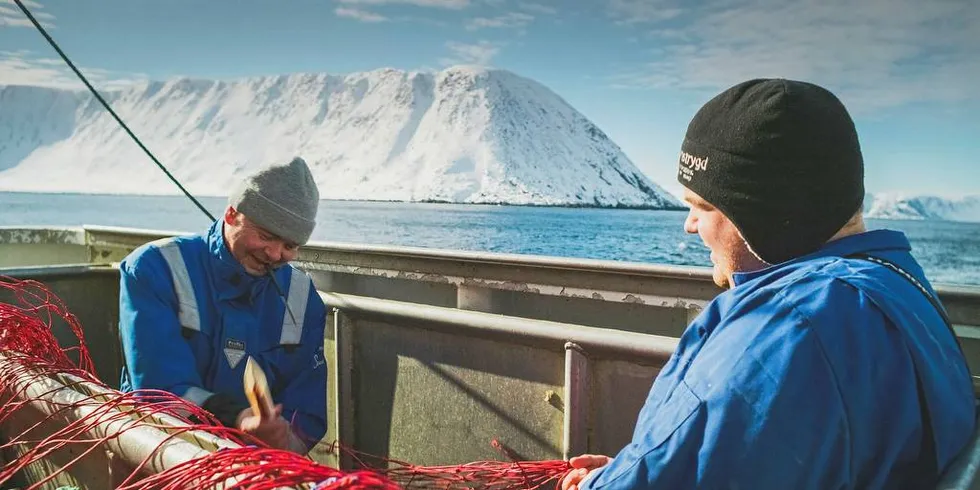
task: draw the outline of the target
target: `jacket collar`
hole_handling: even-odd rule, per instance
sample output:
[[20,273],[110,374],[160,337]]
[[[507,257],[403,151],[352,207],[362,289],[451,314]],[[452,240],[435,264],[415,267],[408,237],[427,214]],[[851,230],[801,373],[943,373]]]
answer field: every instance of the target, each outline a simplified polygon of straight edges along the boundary
[[848,236],[825,244],[821,249],[801,257],[765,268],[757,271],[733,274],[733,281],[735,286],[772,273],[786,267],[816,259],[830,257],[841,257],[859,253],[866,253],[886,251],[893,251],[908,252],[912,250],[910,244],[904,233],[898,231],[882,229],[870,231]]
[[223,220],[218,219],[210,227],[206,238],[208,243],[211,268],[213,273],[212,280],[218,298],[223,300],[247,297],[252,300],[268,286],[269,276],[254,276],[248,273],[233,255],[228,247],[223,235]]

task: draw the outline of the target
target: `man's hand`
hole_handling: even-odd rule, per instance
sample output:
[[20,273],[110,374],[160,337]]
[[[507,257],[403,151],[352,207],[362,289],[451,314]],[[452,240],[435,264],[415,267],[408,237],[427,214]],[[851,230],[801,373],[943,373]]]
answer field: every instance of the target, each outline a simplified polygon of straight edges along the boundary
[[561,490],[578,490],[581,483],[587,476],[595,470],[607,464],[611,461],[610,457],[602,455],[594,455],[589,454],[574,457],[569,460],[570,465],[575,468],[564,477],[561,483]]
[[277,404],[271,414],[255,414],[250,407],[241,411],[236,420],[237,428],[258,438],[273,448],[282,449],[290,449],[293,437],[288,422],[281,415],[283,405]]

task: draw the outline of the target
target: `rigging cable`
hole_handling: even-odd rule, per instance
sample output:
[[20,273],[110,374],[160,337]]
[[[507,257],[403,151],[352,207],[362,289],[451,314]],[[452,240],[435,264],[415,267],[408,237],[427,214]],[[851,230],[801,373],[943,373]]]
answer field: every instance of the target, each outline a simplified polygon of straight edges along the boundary
[[[213,222],[215,218],[167,169],[129,128],[72,62],[55,41],[35,18],[21,0],[13,0],[29,20],[91,92],[94,96],[113,117],[126,132],[136,143],[183,193]],[[296,319],[286,299],[284,290],[270,269],[266,271],[285,306],[290,317],[295,325]]]
[[[289,453],[281,453],[286,455],[277,467],[271,469],[271,473],[300,479],[296,483],[304,481],[304,473],[319,476],[332,475],[315,488],[391,488],[390,481],[383,479],[388,476],[397,479],[407,480],[406,487],[427,479],[441,487],[456,482],[472,488],[502,488],[514,487],[535,490],[546,488],[552,482],[559,482],[572,469],[567,461],[513,462],[485,461],[453,466],[421,467],[391,460],[387,463],[397,463],[394,468],[377,469],[377,473],[361,472],[346,475],[334,469],[304,460],[299,465]],[[135,487],[129,482],[146,461],[126,480],[127,488],[165,488],[156,484],[172,488],[174,481],[200,476],[202,472],[210,472],[215,484],[235,475],[224,473],[242,463],[242,456],[258,457],[266,450],[245,447],[240,449],[222,450],[173,468],[168,472],[152,475],[145,480],[146,487]],[[190,194],[141,142],[70,60],[20,0],[13,0],[21,10],[85,85],[128,134],[184,194],[196,204],[211,220],[215,219],[199,201]],[[11,313],[20,313],[18,308],[0,303],[0,320],[4,320],[0,332],[12,331],[14,326],[32,328],[34,332],[50,335],[51,326],[32,318],[9,325],[4,324],[11,320],[23,320],[22,315],[15,317]],[[74,371],[78,374],[87,375],[95,371],[85,346],[80,327],[65,310],[64,319],[72,325],[79,340],[83,369],[75,370],[63,351],[58,353],[68,364],[59,366],[52,363],[49,368]],[[269,478],[271,464],[268,459],[259,458],[256,463],[263,465],[257,474],[245,475],[266,484],[263,488],[281,487],[281,483]],[[267,270],[294,324],[296,319],[274,274]],[[31,284],[44,290],[40,283],[3,280],[0,286],[17,290]],[[12,335],[0,335],[0,340],[23,340],[25,332],[19,331]],[[63,446],[74,438],[57,437],[53,440],[44,442]],[[159,396],[168,396],[192,409],[197,407],[169,393],[161,392]],[[4,402],[0,408],[0,423],[5,417],[4,409],[16,405]],[[211,430],[229,430],[218,426],[216,420],[212,420]],[[121,395],[120,400],[135,397],[135,393]],[[0,387],[4,384],[4,370],[0,370]],[[51,341],[40,345],[58,345],[52,336]],[[201,411],[199,416],[208,420],[209,413]],[[47,294],[36,296],[49,298],[54,295],[45,290]],[[494,439],[491,445],[499,449],[499,442]],[[36,350],[39,343],[31,342],[31,348]],[[71,424],[62,431],[77,428]],[[37,365],[39,359],[35,357],[32,364]],[[231,434],[220,433],[226,438]]]
[[182,185],[150,151],[121,119],[93,86],[89,82],[86,78],[77,68],[54,40],[34,17],[21,0],[13,0],[20,9],[78,77],[92,93],[94,96],[122,127],[126,132],[137,144],[170,179],[201,211],[213,221],[215,220],[214,216],[192,195]]

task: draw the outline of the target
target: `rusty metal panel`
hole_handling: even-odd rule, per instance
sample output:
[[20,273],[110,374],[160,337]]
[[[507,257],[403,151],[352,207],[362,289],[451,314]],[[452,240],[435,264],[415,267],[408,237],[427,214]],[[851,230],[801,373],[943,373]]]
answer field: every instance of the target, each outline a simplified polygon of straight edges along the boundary
[[0,227],[0,246],[3,250],[0,254],[0,267],[15,267],[32,266],[48,264],[67,264],[88,262],[88,253],[85,243],[85,234],[82,228],[24,228]]
[[564,393],[563,458],[568,459],[574,456],[587,453],[588,449],[588,441],[590,409],[592,405],[591,366],[590,361],[580,346],[572,342],[567,342],[565,346],[565,364]]
[[62,245],[85,245],[85,232],[84,228],[78,227],[16,227],[6,226],[0,228],[0,244],[39,244]]
[[[446,282],[434,281],[417,281],[403,278],[366,275],[315,270],[307,268],[318,290],[347,294],[351,294],[398,301],[405,301],[453,308],[456,304],[456,287]],[[304,264],[297,263],[298,267]]]
[[340,462],[337,455],[328,444],[339,439],[338,426],[338,419],[344,413],[337,394],[340,388],[339,381],[342,372],[339,367],[340,359],[338,355],[337,330],[336,322],[337,318],[336,310],[328,307],[324,336],[324,359],[327,371],[327,384],[326,388],[327,400],[327,431],[321,439],[321,443],[311,449],[309,456],[319,463],[336,468],[340,468]]
[[676,308],[633,303],[614,302],[584,298],[577,298],[558,296],[540,296],[514,293],[509,303],[510,309],[493,311],[501,314],[583,325],[657,335],[679,337],[688,324],[688,316],[700,312],[700,308]]
[[444,283],[459,287],[483,288],[536,295],[594,299],[620,303],[635,303],[684,309],[701,308],[720,291],[710,280],[710,276],[701,269],[607,261],[547,258],[486,253],[466,253],[438,250],[406,251],[404,247],[388,247],[382,251],[375,247],[361,251],[313,245],[302,248],[297,260],[305,269],[415,281]]
[[[336,410],[333,414],[336,425],[335,430],[336,437],[344,447],[358,447],[356,439],[357,416],[355,395],[357,391],[355,374],[355,338],[354,325],[350,319],[340,314],[335,314],[334,335],[336,365],[334,370],[336,391],[334,395]],[[340,468],[353,468],[351,455],[342,452],[337,459]]]
[[[83,329],[85,342],[96,365],[96,373],[100,380],[114,388],[118,388],[122,358],[122,353],[118,335],[118,320],[119,274],[116,268],[86,266],[69,266],[11,269],[5,269],[2,273],[20,279],[37,279],[64,301],[69,311],[76,316]],[[66,347],[77,345],[77,339],[61,318],[54,318],[53,331],[60,345]],[[0,302],[13,302],[8,291],[0,291]]]
[[599,360],[593,362],[593,410],[589,448],[589,452],[613,456],[630,441],[639,412],[659,371],[660,365],[643,365],[638,363],[614,360]]
[[86,226],[86,241],[89,251],[89,261],[94,264],[109,264],[121,261],[132,251],[144,244],[161,238],[183,234],[178,232],[95,226]]
[[355,440],[358,448],[369,453],[426,465],[449,464],[491,459],[506,459],[503,454],[491,446],[491,441],[498,440],[514,458],[536,460],[561,458],[563,417],[560,396],[564,375],[564,353],[560,350],[551,350],[426,330],[361,319],[352,319],[354,336],[353,404]]
[[[312,273],[334,273],[362,279],[335,290],[317,283],[324,290],[352,294],[377,295],[384,298],[448,306],[455,288],[482,288],[503,293],[514,293],[513,299],[495,296],[492,303],[503,305],[495,312],[523,315],[552,308],[548,303],[536,301],[545,297],[588,299],[615,305],[647,305],[671,310],[698,311],[721,290],[711,282],[709,269],[702,267],[688,267],[614,261],[391,246],[314,242],[302,248],[296,263]],[[133,249],[147,242],[177,232],[98,226],[88,226],[83,228],[0,228],[0,243],[9,257],[17,254],[8,253],[27,243],[38,245],[37,251],[50,244],[88,247],[87,261],[94,263],[112,263],[120,260]],[[937,288],[955,324],[980,325],[980,288],[940,285]],[[64,263],[63,259],[42,254],[38,261]],[[419,295],[419,288],[432,285],[432,292]],[[628,322],[626,313],[616,316],[620,322]],[[74,263],[80,261],[75,250],[71,258]],[[590,319],[587,324],[599,326],[603,324]],[[524,301],[527,306],[507,303]],[[613,326],[639,331],[632,327]]]
[[962,347],[969,366],[974,379],[975,391],[980,393],[977,389],[980,384],[980,338],[972,337],[973,336],[968,337],[960,336],[960,343]]
[[342,427],[346,417],[352,417],[353,434],[346,439],[361,451],[424,464],[442,464],[493,457],[496,453],[478,441],[490,442],[495,434],[516,450],[516,458],[549,459],[584,452],[605,452],[613,454],[629,441],[637,415],[659,369],[672,352],[677,340],[629,332],[609,330],[343,295],[322,294],[339,308],[339,324],[353,342],[342,350],[350,350],[350,372],[339,366],[341,383],[350,375],[351,392],[339,404],[353,412],[340,415]]
[[935,287],[943,304],[947,311],[952,323],[959,325],[970,325],[980,327],[980,287],[955,286],[941,285]]
[[479,338],[543,348],[560,352],[567,341],[575,342],[593,355],[612,355],[621,360],[633,359],[645,361],[652,359],[666,360],[673,352],[677,344],[677,338],[647,335],[617,330],[491,314],[450,308],[440,308],[413,303],[382,300],[375,298],[320,292],[324,301],[348,315],[427,330],[453,334],[471,338]]

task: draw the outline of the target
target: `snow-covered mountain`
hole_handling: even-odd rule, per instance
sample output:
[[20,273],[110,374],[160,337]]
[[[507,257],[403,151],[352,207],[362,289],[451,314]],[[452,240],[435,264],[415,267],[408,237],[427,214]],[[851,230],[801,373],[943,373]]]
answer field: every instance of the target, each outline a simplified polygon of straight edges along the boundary
[[865,195],[864,208],[864,215],[869,218],[890,219],[905,219],[922,220],[929,219],[974,222],[980,222],[980,196],[971,196],[956,198],[947,198],[932,196],[918,196],[886,193],[874,194]]
[[[647,178],[601,130],[552,91],[538,83],[506,71],[462,66],[438,72],[408,72],[389,69],[345,75],[297,74],[228,81],[180,79],[147,83],[104,94],[116,112],[186,187],[194,194],[224,196],[240,177],[268,162],[303,156],[312,166],[324,199],[342,199],[679,208],[683,205],[673,196]],[[40,87],[8,86],[0,89],[0,190],[101,193],[178,194],[178,190],[88,93]]]

